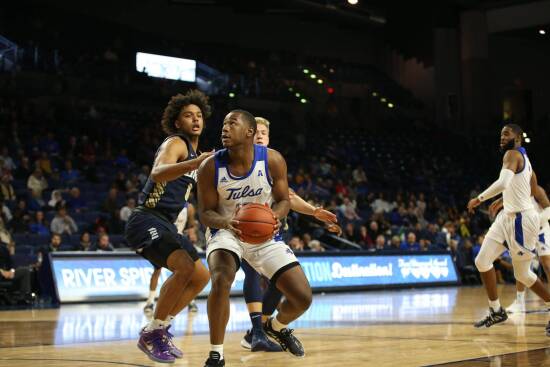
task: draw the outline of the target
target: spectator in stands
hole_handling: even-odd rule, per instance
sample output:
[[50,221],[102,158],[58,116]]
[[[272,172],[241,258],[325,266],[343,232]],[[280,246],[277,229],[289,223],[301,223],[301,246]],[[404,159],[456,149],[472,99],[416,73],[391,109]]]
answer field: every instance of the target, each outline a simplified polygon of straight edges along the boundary
[[289,245],[293,251],[299,251],[297,252],[304,251],[304,244],[302,240],[301,240],[299,236],[293,236],[289,242]]
[[112,187],[109,191],[108,195],[102,206],[102,211],[108,213],[112,215],[118,208],[118,192],[117,188]]
[[137,177],[135,174],[130,174],[130,175],[126,182],[126,191],[127,195],[134,194],[138,193],[141,187],[139,184]]
[[80,251],[92,251],[93,247],[91,240],[91,237],[89,232],[85,231],[80,237],[79,245],[78,246],[77,250]]
[[10,223],[11,230],[15,233],[25,233],[28,231],[28,227],[31,220],[31,217],[27,207],[26,201],[21,199],[18,203],[13,213],[13,217]]
[[309,249],[309,244],[312,240],[312,238],[310,234],[309,233],[305,233],[304,235],[303,233],[302,240],[304,249]]
[[120,218],[123,222],[127,222],[130,215],[136,206],[136,203],[134,198],[128,198],[125,206],[121,208],[120,213]]
[[371,205],[372,211],[376,214],[386,213],[390,212],[393,208],[393,207],[389,202],[384,199],[384,195],[381,191],[381,193],[379,193],[378,197]]
[[421,249],[420,245],[417,241],[415,232],[410,231],[407,235],[407,239],[401,245],[401,249],[405,251],[420,251]]
[[356,236],[354,224],[352,222],[348,222],[350,223],[347,223],[344,229],[343,237],[347,240],[352,242],[356,242],[357,239]]
[[315,252],[325,252],[325,248],[323,246],[320,241],[316,240],[311,240],[308,246],[310,251]]
[[20,164],[17,168],[15,172],[15,178],[18,179],[25,179],[29,178],[29,177],[33,171],[32,167],[31,166],[29,158],[25,156],[22,156],[20,160]]
[[361,245],[364,249],[371,249],[373,246],[373,241],[368,232],[368,230],[366,226],[365,225],[361,225],[359,229],[358,237],[357,239],[357,243]]
[[109,236],[106,234],[102,234],[98,236],[98,241],[95,247],[94,248],[95,251],[106,252],[110,252],[114,251],[114,247],[113,246],[110,242],[109,240]]
[[85,201],[81,196],[80,189],[77,187],[73,187],[70,191],[70,195],[67,201],[67,207],[76,212],[77,213],[79,213],[87,209],[87,206]]
[[41,170],[45,176],[49,177],[51,176],[53,172],[53,168],[52,163],[46,152],[40,152],[40,157],[37,163],[38,166]]
[[6,225],[3,218],[1,216],[0,219],[0,242],[7,244],[10,254],[14,254],[15,247],[15,243],[11,235],[11,234],[6,227]]
[[30,225],[29,227],[29,231],[34,234],[37,234],[43,236],[50,236],[49,224],[45,218],[44,214],[42,211],[38,211],[35,213],[35,217],[33,221]]
[[386,248],[386,239],[384,235],[381,234],[376,237],[375,246],[374,248],[369,248],[369,250],[374,251],[384,251]]
[[130,161],[127,155],[127,150],[122,148],[119,154],[116,158],[114,162],[115,166],[116,166],[123,169],[127,169],[130,164]]
[[61,235],[56,233],[52,233],[49,244],[46,246],[42,247],[39,251],[40,257],[39,255],[38,262],[42,264],[42,257],[47,255],[48,253],[53,252],[62,251],[61,246],[62,248],[62,237]]
[[5,223],[9,223],[12,219],[13,217],[11,211],[9,207],[5,205],[5,203],[1,198],[0,200],[0,215],[3,219]]
[[65,170],[62,171],[60,175],[61,180],[66,184],[74,184],[79,181],[80,177],[80,173],[77,169],[73,169],[73,165],[71,160],[66,160],[65,163]]
[[397,235],[393,235],[391,238],[389,245],[388,247],[387,245],[383,251],[388,252],[398,252],[402,251],[401,248],[401,240],[399,236]]
[[0,167],[0,171],[5,170],[12,172],[15,172],[16,168],[17,168],[15,164],[13,159],[10,157],[9,153],[8,148],[4,146],[1,151],[0,158],[0,162],[1,160],[4,164]]
[[356,212],[356,204],[353,200],[352,202],[348,197],[343,198],[343,203],[340,207],[340,211],[346,220],[350,221],[361,220],[361,218]]
[[16,198],[15,190],[10,182],[10,177],[7,173],[3,173],[1,178],[0,185],[0,199],[7,202],[15,202]]
[[58,205],[58,204],[64,206],[66,205],[66,203],[62,196],[62,194],[61,190],[53,190],[51,193],[51,198],[48,202],[48,209],[51,210],[55,210]]
[[119,191],[121,192],[125,192],[126,190],[126,185],[127,179],[125,173],[121,171],[119,171],[116,176],[113,186]]
[[67,213],[65,206],[58,204],[56,209],[57,213],[51,223],[51,232],[55,234],[66,234],[70,235],[75,233],[79,230],[74,220]]
[[58,157],[60,153],[60,146],[56,139],[55,140],[55,136],[53,132],[48,132],[46,136],[40,143],[40,148],[43,152],[52,157]]
[[27,187],[31,190],[32,196],[37,199],[42,197],[43,191],[48,187],[48,183],[44,177],[41,169],[37,167],[28,179],[27,183]]
[[7,243],[0,242],[0,279],[11,281],[11,290],[20,292],[23,295],[31,295],[31,274],[29,268],[25,267],[21,267],[15,268],[9,248]]
[[368,234],[371,239],[375,238],[374,239],[378,237],[378,235],[382,234],[382,230],[381,230],[379,225],[377,221],[373,220],[369,223]]
[[366,184],[367,182],[367,177],[363,167],[359,166],[353,170],[352,174],[353,180],[355,184]]

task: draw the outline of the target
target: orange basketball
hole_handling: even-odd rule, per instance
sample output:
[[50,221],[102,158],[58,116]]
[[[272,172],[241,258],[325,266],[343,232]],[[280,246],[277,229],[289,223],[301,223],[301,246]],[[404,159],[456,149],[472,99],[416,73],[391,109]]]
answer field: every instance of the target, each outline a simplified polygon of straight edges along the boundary
[[240,208],[236,214],[235,219],[239,221],[238,229],[242,230],[241,240],[247,243],[254,244],[260,244],[270,240],[273,236],[273,227],[276,223],[273,211],[268,207],[261,204],[249,203]]

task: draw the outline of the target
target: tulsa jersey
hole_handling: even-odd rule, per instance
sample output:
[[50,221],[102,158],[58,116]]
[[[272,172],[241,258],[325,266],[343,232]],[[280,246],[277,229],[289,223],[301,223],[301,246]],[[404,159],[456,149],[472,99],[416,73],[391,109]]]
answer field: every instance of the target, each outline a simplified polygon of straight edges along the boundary
[[[270,208],[273,204],[272,189],[272,181],[269,175],[268,164],[268,149],[264,146],[258,145],[254,145],[254,159],[249,171],[245,176],[239,177],[233,176],[230,172],[228,166],[228,153],[227,149],[223,149],[215,153],[215,183],[219,198],[217,212],[226,218],[231,217],[235,212],[237,207],[249,203],[267,204]],[[274,240],[281,240],[279,233]],[[216,230],[210,232],[214,234]]]
[[503,201],[504,211],[507,213],[515,213],[525,211],[533,208],[533,203],[531,197],[531,185],[532,167],[528,158],[525,148],[521,147],[517,150],[522,154],[524,164],[523,165],[523,169],[515,174],[509,186],[503,191]]

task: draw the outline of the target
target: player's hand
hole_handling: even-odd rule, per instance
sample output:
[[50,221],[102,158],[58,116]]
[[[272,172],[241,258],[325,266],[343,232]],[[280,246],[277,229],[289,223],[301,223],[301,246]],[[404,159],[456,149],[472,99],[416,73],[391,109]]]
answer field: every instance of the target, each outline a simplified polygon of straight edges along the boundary
[[215,150],[213,148],[211,151],[207,152],[202,152],[196,159],[198,160],[199,164],[203,162],[204,160],[208,158],[214,154],[215,154]]
[[489,212],[492,217],[495,217],[500,209],[503,207],[503,203],[502,200],[499,199],[491,203],[489,207]]
[[467,205],[468,212],[471,214],[473,214],[475,210],[474,209],[481,204],[481,202],[477,197],[470,200]]
[[318,207],[314,209],[313,216],[317,219],[324,222],[336,223],[337,222],[337,218],[335,214],[326,210],[321,207]]
[[16,273],[9,270],[1,270],[2,276],[7,279],[13,279],[15,274]]
[[278,233],[282,225],[281,221],[277,217],[276,215],[273,215],[273,217],[276,223],[275,222],[273,233],[274,236]]
[[234,219],[233,217],[226,222],[224,229],[231,231],[240,237],[242,233],[242,232],[238,227],[240,222],[239,221]]
[[334,223],[330,223],[329,225],[328,223],[326,229],[330,232],[336,234],[337,236],[341,236],[343,232],[340,226]]

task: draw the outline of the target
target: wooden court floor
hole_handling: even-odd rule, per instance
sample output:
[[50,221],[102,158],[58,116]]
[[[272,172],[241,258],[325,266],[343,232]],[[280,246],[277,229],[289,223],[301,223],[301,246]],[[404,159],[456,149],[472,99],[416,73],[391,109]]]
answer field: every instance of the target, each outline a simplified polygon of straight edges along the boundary
[[[231,315],[225,343],[226,366],[294,367],[327,366],[424,366],[433,365],[456,366],[550,366],[550,338],[545,336],[544,329],[549,317],[533,294],[528,295],[527,307],[534,312],[512,315],[506,323],[482,330],[473,328],[472,323],[486,312],[486,299],[482,288],[439,288],[316,295],[311,309],[294,326],[306,349],[306,358],[296,358],[286,353],[253,353],[241,348],[239,342],[249,323],[245,306],[241,298],[232,298]],[[136,335],[147,320],[141,309],[143,303],[111,303],[87,305],[64,305],[60,309],[9,311],[0,311],[0,367],[39,366],[158,366],[136,348]],[[173,327],[177,344],[184,350],[185,356],[173,365],[202,367],[209,349],[208,330],[205,302],[201,300],[197,314],[181,313]],[[503,304],[509,304],[516,291],[512,286],[501,287]]]

